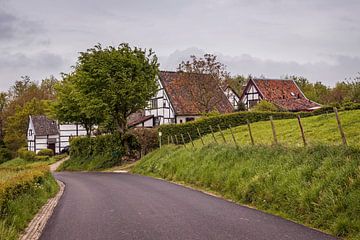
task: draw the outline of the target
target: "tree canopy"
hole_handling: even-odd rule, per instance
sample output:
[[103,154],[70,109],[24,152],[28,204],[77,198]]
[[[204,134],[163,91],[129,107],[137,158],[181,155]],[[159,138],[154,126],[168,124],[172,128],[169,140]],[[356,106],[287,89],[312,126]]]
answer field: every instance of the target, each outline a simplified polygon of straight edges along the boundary
[[[149,99],[155,95],[158,87],[156,81],[159,66],[156,56],[152,50],[147,51],[136,47],[132,48],[128,44],[124,43],[115,48],[111,46],[104,48],[100,45],[81,53],[79,57],[73,73],[70,74],[59,89],[58,106],[62,107],[58,110],[63,112],[59,115],[63,120],[83,122],[84,119],[88,119],[95,114],[96,122],[112,121],[118,132],[125,133],[127,126],[127,118],[133,113],[146,107]],[[74,109],[79,109],[78,114],[73,113]],[[66,93],[72,93],[67,97]]]

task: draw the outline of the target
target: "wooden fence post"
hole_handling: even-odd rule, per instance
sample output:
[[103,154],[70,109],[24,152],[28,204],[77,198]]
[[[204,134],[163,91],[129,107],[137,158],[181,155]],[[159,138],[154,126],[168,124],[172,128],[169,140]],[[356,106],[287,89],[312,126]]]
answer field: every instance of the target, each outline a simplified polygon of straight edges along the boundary
[[275,126],[273,122],[273,118],[274,117],[270,116],[270,119],[272,130],[274,141],[275,144],[278,144],[276,133]]
[[339,131],[341,136],[343,145],[347,145],[347,142],[344,131],[343,130],[340,119],[338,115],[338,111],[336,107],[334,107],[334,110],[338,126]]
[[187,132],[189,138],[193,147],[195,148],[195,146],[192,139],[191,134],[190,136],[189,132]]
[[201,134],[199,130],[199,128],[197,128],[197,131],[202,143],[203,146],[204,144],[204,142]]
[[217,140],[216,139],[212,128],[210,124],[209,127],[211,131],[211,133],[216,144],[218,144]]
[[178,140],[177,135],[175,135],[176,145],[180,144],[179,143]]
[[234,142],[236,146],[237,148],[238,146],[238,145],[236,141],[235,137],[233,133],[231,125],[229,125],[229,128]]
[[174,144],[174,139],[172,135],[171,136],[171,143]]
[[182,141],[183,143],[183,145],[186,149],[186,146],[183,134],[181,134]]
[[168,134],[167,138],[168,146],[170,143],[170,136]]
[[224,143],[227,143],[224,135],[219,124],[217,125],[223,139]]
[[300,129],[303,141],[304,146],[307,146],[307,142],[305,136],[303,128],[301,121],[301,119],[300,115],[297,115],[298,122]]
[[250,122],[251,121],[247,120],[247,124],[250,138],[251,140],[252,145],[254,145],[254,141],[251,129]]

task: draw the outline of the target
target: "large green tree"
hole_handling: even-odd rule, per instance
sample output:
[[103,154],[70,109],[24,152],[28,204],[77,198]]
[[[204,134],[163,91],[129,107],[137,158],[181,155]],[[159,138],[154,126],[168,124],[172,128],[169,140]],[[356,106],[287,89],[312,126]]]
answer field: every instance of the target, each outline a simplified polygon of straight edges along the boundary
[[76,75],[72,74],[68,75],[64,75],[64,80],[58,83],[55,88],[57,92],[56,101],[52,105],[52,111],[55,118],[61,122],[66,122],[77,123],[83,126],[86,130],[88,136],[90,136],[91,132],[93,129],[94,125],[100,124],[103,119],[103,112],[102,110],[106,107],[104,103],[97,98],[89,98],[76,89],[77,88],[73,85]]
[[136,47],[132,48],[128,44],[124,43],[116,47],[108,47],[104,48],[100,45],[97,45],[93,48],[81,53],[77,63],[75,67],[73,83],[77,91],[79,91],[86,101],[90,99],[103,106],[103,113],[109,115],[108,119],[112,119],[118,131],[123,134],[127,129],[127,118],[133,113],[147,106],[149,99],[155,95],[158,87],[156,81],[159,66],[157,57],[151,49],[149,51]]

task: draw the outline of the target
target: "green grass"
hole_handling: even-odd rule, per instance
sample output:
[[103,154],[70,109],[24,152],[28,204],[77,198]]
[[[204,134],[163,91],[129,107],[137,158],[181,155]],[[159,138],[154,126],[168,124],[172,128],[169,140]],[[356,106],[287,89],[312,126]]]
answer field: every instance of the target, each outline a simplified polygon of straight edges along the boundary
[[[310,117],[304,118],[303,117],[302,122],[306,138],[309,144],[317,145],[318,144],[340,144],[342,143],[334,113]],[[282,145],[291,146],[302,146],[303,144],[297,119],[287,119],[285,120],[275,120],[274,122],[278,140]],[[350,111],[339,112],[339,116],[349,145],[352,146],[360,147],[360,110],[356,110]],[[270,121],[263,121],[251,124],[252,132],[255,144],[268,145],[273,143],[273,136]],[[236,140],[239,145],[250,145],[251,142],[247,126],[243,125],[232,129]],[[234,142],[230,130],[223,130],[227,144],[234,144]],[[203,138],[205,143],[214,143],[214,139],[210,133]],[[214,135],[219,143],[223,143],[223,140],[219,131]],[[199,139],[194,142],[197,147],[203,145]]]
[[147,155],[133,168],[131,172],[152,176],[183,183],[213,192],[240,203],[250,205],[263,210],[325,231],[334,235],[351,239],[360,239],[360,149],[336,146],[287,147],[281,146],[249,146],[237,148],[235,146],[211,144],[202,148],[191,149],[178,146],[166,146]]
[[29,222],[48,199],[56,194],[58,190],[58,186],[55,180],[48,170],[48,165],[59,159],[61,157],[54,157],[47,161],[37,162],[28,162],[22,159],[18,158],[11,160],[0,165],[0,239],[6,239],[8,240],[17,239],[19,235],[26,227]]

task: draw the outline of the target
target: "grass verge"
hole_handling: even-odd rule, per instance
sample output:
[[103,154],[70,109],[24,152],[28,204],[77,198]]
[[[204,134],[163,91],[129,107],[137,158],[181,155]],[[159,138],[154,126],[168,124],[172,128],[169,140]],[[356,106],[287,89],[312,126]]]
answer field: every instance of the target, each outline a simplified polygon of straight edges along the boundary
[[[42,206],[46,203],[48,199],[56,194],[59,188],[55,180],[49,171],[48,165],[43,163],[34,164],[30,166],[27,164],[23,164],[12,166],[8,162],[7,166],[0,165],[0,239],[12,240],[17,239],[20,233],[25,229],[27,225]],[[13,163],[21,163],[21,159],[17,159]]]
[[193,150],[172,146],[166,146],[147,155],[131,170],[135,173],[158,177],[177,182],[181,182],[213,192],[239,203],[246,204],[257,208],[327,232],[337,236],[349,239],[360,239],[360,149],[346,148],[339,146],[315,146],[304,148],[276,146],[277,147],[260,146],[237,148],[230,145],[210,145]]

